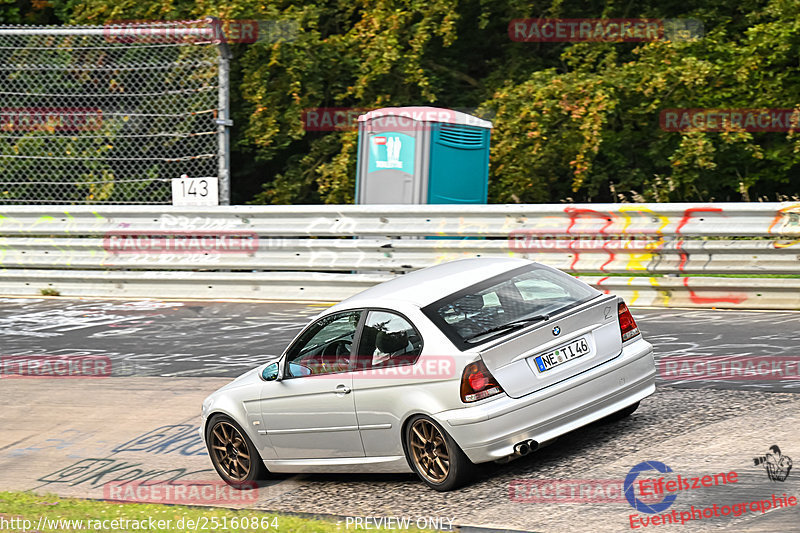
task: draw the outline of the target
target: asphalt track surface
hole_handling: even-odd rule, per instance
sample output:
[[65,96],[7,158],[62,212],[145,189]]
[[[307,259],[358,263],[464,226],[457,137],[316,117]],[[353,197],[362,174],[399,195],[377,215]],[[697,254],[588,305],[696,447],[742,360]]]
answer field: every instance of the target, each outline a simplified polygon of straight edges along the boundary
[[[215,477],[196,431],[201,399],[224,383],[281,351],[298,330],[327,305],[282,303],[136,301],[0,298],[0,356],[49,355],[103,355],[112,360],[111,380],[0,380],[0,489],[26,489],[89,497],[103,497],[103,488],[112,478],[94,467],[116,464],[119,472],[134,468],[181,468],[194,478]],[[789,495],[800,496],[800,472],[792,470],[785,481],[771,481],[753,459],[777,443],[786,456],[800,457],[798,418],[800,379],[686,379],[661,373],[657,390],[631,418],[612,424],[595,424],[568,434],[538,452],[505,465],[484,465],[473,484],[454,493],[435,494],[410,475],[314,475],[277,477],[261,488],[258,502],[247,505],[258,509],[351,516],[455,517],[455,524],[533,531],[632,531],[629,519],[633,509],[622,496],[615,501],[579,500],[533,501],[530,482],[547,483],[557,480],[620,480],[641,461],[661,461],[686,477],[733,471],[740,473],[738,483],[680,492],[673,510]],[[637,322],[662,362],[709,356],[724,360],[751,357],[799,358],[800,313],[634,309]],[[741,531],[799,531],[797,507],[691,521],[677,526],[649,526],[645,530],[703,531],[730,528]]]

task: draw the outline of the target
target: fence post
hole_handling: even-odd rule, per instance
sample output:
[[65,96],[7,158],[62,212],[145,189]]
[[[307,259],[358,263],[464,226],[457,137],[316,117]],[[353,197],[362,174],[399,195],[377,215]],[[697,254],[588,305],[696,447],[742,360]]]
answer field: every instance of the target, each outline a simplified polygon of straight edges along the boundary
[[218,44],[219,55],[218,80],[218,112],[216,121],[218,130],[218,165],[219,187],[219,205],[230,205],[230,128],[233,124],[230,113],[230,100],[229,96],[230,86],[230,63],[231,53],[219,19],[211,17],[211,22],[214,28]]

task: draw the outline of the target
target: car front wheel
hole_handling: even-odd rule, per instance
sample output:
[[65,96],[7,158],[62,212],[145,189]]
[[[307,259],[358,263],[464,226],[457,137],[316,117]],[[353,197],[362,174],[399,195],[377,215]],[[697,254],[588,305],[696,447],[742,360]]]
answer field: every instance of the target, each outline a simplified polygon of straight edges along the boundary
[[231,486],[241,489],[255,488],[255,481],[265,478],[267,471],[255,447],[239,425],[227,416],[217,415],[211,419],[207,425],[206,434],[207,447],[214,467],[222,479]]
[[424,416],[417,416],[406,425],[405,443],[411,465],[422,480],[429,486],[438,491],[449,491],[461,486],[469,480],[473,472],[474,466],[454,441],[439,425],[429,418]]

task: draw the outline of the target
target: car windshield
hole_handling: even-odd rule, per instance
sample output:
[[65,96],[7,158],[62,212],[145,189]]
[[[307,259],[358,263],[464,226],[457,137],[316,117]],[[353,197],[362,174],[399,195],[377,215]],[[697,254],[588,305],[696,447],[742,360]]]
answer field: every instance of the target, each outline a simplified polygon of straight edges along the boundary
[[563,273],[540,265],[530,265],[503,274],[466,288],[425,307],[423,311],[461,350],[502,335],[531,323],[547,320],[551,316],[596,297],[599,292]]

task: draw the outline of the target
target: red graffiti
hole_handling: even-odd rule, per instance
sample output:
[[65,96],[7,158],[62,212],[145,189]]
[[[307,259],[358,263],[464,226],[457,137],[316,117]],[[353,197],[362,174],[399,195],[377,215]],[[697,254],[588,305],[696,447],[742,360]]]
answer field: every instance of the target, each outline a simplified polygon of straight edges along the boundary
[[702,297],[697,295],[689,286],[689,277],[683,277],[683,284],[687,289],[689,293],[689,298],[692,303],[701,304],[726,303],[738,304],[748,299],[746,294],[729,294],[728,296],[714,297]]
[[566,207],[563,211],[569,216],[570,220],[569,225],[566,231],[567,234],[571,234],[573,228],[578,219],[585,215],[590,218],[597,218],[606,219],[606,222],[600,230],[599,234],[605,234],[608,227],[612,225],[615,217],[617,216],[609,212],[602,212],[591,209],[584,208]]
[[[605,219],[605,223],[599,232],[602,236],[613,223],[616,216],[609,212],[605,213],[591,209],[583,208],[567,207],[563,210],[570,218],[569,224],[566,233],[570,235],[578,219],[583,216]],[[615,260],[615,252],[610,251],[606,248],[607,244],[604,244],[602,249],[609,254],[608,260],[600,267],[600,271],[604,271],[606,266]],[[573,248],[574,242],[570,244],[570,248],[575,254],[572,262],[570,266],[570,270],[575,270],[575,267],[580,257],[580,252],[575,252]]]
[[695,213],[706,212],[712,213],[713,212],[721,212],[724,210],[722,208],[714,207],[699,207],[695,208],[687,208],[684,212],[684,214],[681,220],[676,229],[676,234],[681,234],[682,229],[689,221]]
[[602,284],[607,280],[609,279],[609,275],[599,279],[596,283],[597,288],[603,292],[605,294],[609,294],[610,290],[602,288]]
[[688,253],[683,249],[684,241],[679,239],[676,244],[676,248],[680,256],[680,262],[678,266],[679,272],[683,272],[688,259]]

